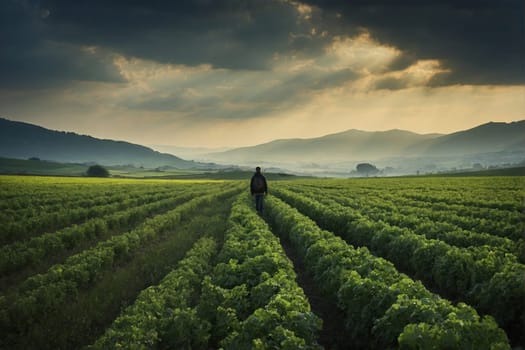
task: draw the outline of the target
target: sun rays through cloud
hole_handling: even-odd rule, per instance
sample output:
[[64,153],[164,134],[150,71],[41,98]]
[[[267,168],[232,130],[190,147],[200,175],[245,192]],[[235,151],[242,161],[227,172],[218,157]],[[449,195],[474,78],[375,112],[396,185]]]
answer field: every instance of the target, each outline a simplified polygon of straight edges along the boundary
[[[395,7],[385,4],[309,1],[229,2],[196,2],[155,4],[139,3],[109,7],[104,1],[95,1],[88,7],[76,7],[65,1],[20,2],[4,1],[0,28],[10,27],[0,59],[3,79],[0,83],[2,114],[18,120],[38,123],[48,127],[143,143],[158,142],[169,145],[224,147],[242,146],[288,137],[310,137],[351,128],[382,130],[398,128],[419,132],[449,132],[492,120],[509,121],[523,118],[525,108],[523,66],[517,63],[524,55],[523,43],[517,43],[519,22],[512,14],[520,5],[516,2],[488,7],[465,2],[463,10],[438,1],[423,5],[414,4]],[[490,36],[480,29],[480,37],[460,31],[460,22],[481,28],[485,22],[464,16],[466,10],[501,24],[501,37]],[[116,21],[111,16],[116,10],[121,14]],[[492,50],[492,61],[484,54]],[[503,47],[502,41],[515,43]]]

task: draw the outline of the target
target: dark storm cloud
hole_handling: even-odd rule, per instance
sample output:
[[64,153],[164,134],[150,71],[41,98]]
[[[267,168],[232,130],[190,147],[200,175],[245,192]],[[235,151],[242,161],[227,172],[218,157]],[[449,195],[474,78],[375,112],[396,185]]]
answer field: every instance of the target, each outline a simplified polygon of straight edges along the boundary
[[341,33],[350,32],[359,27],[367,28],[376,40],[399,48],[406,55],[398,60],[393,68],[400,69],[405,68],[417,59],[439,59],[451,72],[447,74],[441,74],[429,83],[436,85],[463,84],[525,84],[525,31],[524,27],[525,15],[525,2],[521,0],[430,0],[426,1],[414,0],[378,0],[374,1],[356,0],[307,0],[303,2],[320,7],[325,13],[341,13],[341,21],[331,25],[332,31]]
[[[390,70],[401,70],[421,59],[439,59],[451,73],[438,75],[429,83],[435,85],[464,84],[525,84],[524,2],[520,0],[459,0],[400,1],[390,0],[365,1],[361,0],[306,0],[302,2],[315,6],[313,15],[307,21],[303,18],[295,5],[285,1],[253,0],[194,0],[176,1],[100,0],[82,1],[60,0],[5,0],[0,3],[0,87],[51,86],[73,80],[88,80],[121,83],[124,79],[112,62],[112,53],[160,62],[196,66],[202,64],[234,70],[267,70],[272,68],[275,54],[303,57],[317,57],[336,35],[353,36],[365,27],[381,43],[399,48],[403,54],[390,66]],[[337,76],[316,79],[319,88],[329,85]],[[317,32],[327,31],[327,35],[310,35],[311,28],[316,28]],[[99,48],[95,53],[83,50],[87,45]]]
[[[118,81],[122,79],[109,60],[104,60],[99,56],[91,56],[84,52],[74,52],[73,47],[95,46],[117,54],[151,60],[156,62],[191,65],[210,64],[214,67],[234,69],[270,69],[275,53],[293,53],[298,55],[320,51],[326,40],[304,39],[311,27],[299,20],[299,14],[294,5],[283,1],[240,0],[214,1],[201,0],[189,1],[118,1],[96,0],[86,1],[52,0],[35,1],[7,0],[0,3],[2,41],[6,43],[7,50],[0,54],[1,66],[0,73],[7,73],[2,85],[29,82],[32,77],[41,84],[68,79],[83,79],[90,76],[93,80]],[[48,42],[62,44],[71,48],[68,52],[56,51],[49,47]]]
[[276,2],[248,1],[108,1],[104,0],[86,1],[79,5],[78,2],[56,0],[43,2],[42,6],[49,7],[51,14],[48,19],[50,35],[58,40],[83,44],[109,47],[124,55],[154,60],[158,62],[194,65],[209,63],[216,67],[258,69],[267,67],[273,53],[288,47],[289,43],[288,33],[296,29],[293,7]]
[[17,88],[46,88],[69,83],[72,80],[115,82],[123,82],[124,80],[112,64],[110,58],[104,54],[89,53],[76,46],[55,41],[45,35],[45,18],[49,16],[49,11],[35,6],[29,2],[8,0],[0,3],[0,88],[12,87]]
[[212,118],[227,120],[256,118],[268,115],[279,110],[286,110],[308,102],[317,91],[342,85],[346,82],[361,77],[351,69],[341,69],[329,71],[312,63],[310,66],[290,72],[286,69],[274,71],[238,71],[216,70],[204,75],[203,80],[203,73],[187,72],[185,80],[171,79],[172,83],[167,86],[163,83],[144,94],[133,95],[121,101],[119,106],[133,110],[164,111],[176,111],[184,114],[192,120]]
[[115,68],[108,57],[86,53],[75,47],[71,47],[52,42],[44,42],[37,46],[26,48],[22,51],[18,51],[16,55],[3,54],[0,58],[0,71],[2,76],[0,80],[0,87],[29,88],[45,88],[61,86],[75,80],[82,81],[92,81],[116,83],[126,82],[125,80]]

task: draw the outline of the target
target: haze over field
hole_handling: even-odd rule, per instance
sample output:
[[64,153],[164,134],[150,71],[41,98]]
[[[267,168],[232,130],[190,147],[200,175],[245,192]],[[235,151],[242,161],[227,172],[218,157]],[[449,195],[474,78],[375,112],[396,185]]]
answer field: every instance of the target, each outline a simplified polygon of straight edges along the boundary
[[255,146],[210,153],[209,149],[176,149],[202,162],[188,161],[167,153],[161,153],[145,146],[120,141],[99,139],[70,132],[49,130],[35,125],[0,118],[0,173],[17,171],[30,172],[39,164],[33,162],[25,169],[16,159],[45,160],[64,163],[99,164],[130,168],[153,169],[158,172],[170,169],[212,171],[221,169],[238,170],[239,166],[251,168],[261,164],[268,171],[309,175],[347,177],[361,174],[354,174],[357,164],[371,161],[380,166],[382,176],[449,171],[456,168],[477,170],[490,167],[513,167],[525,165],[525,120],[509,123],[487,123],[471,129],[445,135],[437,134],[427,134],[423,135],[401,130],[374,132],[351,130],[318,138],[304,139],[283,139]]
[[525,75],[524,4],[522,0],[497,1],[323,1],[319,0],[231,1],[158,1],[152,2],[104,1],[74,2],[62,0],[7,0],[0,3],[0,115],[13,120],[32,123],[55,130],[65,130],[107,139],[124,140],[137,144],[192,148],[232,148],[257,145],[278,139],[313,138],[348,130],[381,131],[396,129],[422,134],[446,134],[468,129],[489,122],[508,122],[525,119]]

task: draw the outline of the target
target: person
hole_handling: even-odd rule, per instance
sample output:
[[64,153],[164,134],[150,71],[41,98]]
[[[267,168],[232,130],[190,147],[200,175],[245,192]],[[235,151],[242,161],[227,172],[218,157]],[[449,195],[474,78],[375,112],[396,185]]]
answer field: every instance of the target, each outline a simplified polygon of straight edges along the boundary
[[250,188],[252,196],[255,196],[255,201],[256,209],[259,214],[262,214],[263,210],[263,203],[264,195],[266,195],[268,191],[267,184],[265,177],[261,174],[261,168],[257,165],[255,174],[251,178]]

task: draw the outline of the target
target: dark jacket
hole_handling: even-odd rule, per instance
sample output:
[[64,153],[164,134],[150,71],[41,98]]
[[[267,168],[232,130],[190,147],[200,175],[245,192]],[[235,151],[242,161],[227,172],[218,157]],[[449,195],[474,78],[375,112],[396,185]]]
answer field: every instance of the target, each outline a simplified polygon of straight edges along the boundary
[[[260,173],[256,173],[252,176],[250,186],[251,194],[258,194],[267,193],[267,183],[265,177]],[[264,185],[264,191],[256,191],[254,184],[254,179],[257,177],[261,177],[263,181]]]

